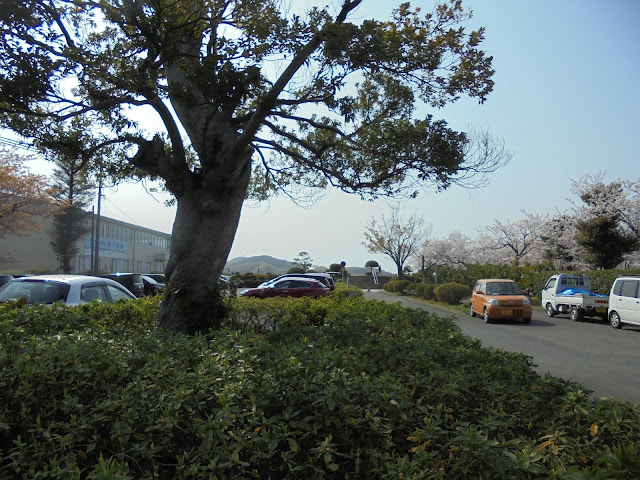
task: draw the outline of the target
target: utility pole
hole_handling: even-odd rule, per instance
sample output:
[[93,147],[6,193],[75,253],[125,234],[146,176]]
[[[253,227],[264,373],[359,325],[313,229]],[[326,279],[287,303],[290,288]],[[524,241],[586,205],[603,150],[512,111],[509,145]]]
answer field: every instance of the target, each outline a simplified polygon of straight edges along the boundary
[[[93,268],[94,270],[94,262],[95,240],[94,242],[95,234],[95,208],[96,207],[92,206],[91,224],[91,228],[90,251],[90,273],[94,273]],[[85,266],[82,270],[84,271]],[[85,253],[86,256],[86,250]]]
[[96,225],[96,232],[94,240],[95,240],[94,248],[95,252],[94,259],[93,272],[94,276],[99,274],[99,255],[100,233],[101,202],[102,180],[102,173],[101,170],[99,175],[98,192],[97,210]]

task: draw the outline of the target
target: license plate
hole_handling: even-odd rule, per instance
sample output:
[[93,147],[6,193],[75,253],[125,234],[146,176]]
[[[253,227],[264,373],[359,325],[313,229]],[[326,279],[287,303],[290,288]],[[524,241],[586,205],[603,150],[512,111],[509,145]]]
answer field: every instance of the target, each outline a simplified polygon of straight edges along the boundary
[[607,312],[607,308],[603,307],[597,307],[596,310],[597,313],[605,313]]
[[513,311],[511,310],[502,310],[501,313],[502,316],[511,316],[513,315]]

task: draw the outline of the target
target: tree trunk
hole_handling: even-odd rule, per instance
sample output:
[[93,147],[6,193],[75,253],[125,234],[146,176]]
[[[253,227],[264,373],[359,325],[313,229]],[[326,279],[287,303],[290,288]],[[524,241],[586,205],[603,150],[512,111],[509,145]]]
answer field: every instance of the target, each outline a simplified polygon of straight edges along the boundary
[[167,293],[164,297],[158,317],[157,325],[168,330],[189,334],[220,328],[224,310],[217,286],[219,277],[223,270],[235,236],[250,175],[250,170],[248,166],[234,185],[204,188],[200,185],[185,190],[184,194],[176,196],[178,206],[172,233],[172,241],[169,261],[165,271]]

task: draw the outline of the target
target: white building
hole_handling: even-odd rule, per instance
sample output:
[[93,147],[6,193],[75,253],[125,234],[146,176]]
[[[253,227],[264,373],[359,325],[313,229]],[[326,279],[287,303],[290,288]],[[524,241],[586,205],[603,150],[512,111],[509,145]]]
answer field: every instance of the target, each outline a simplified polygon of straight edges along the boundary
[[[153,273],[163,273],[168,259],[171,242],[170,234],[102,216],[100,217],[99,246],[98,253],[100,274],[120,272]],[[61,273],[60,264],[51,246],[48,232],[52,223],[52,217],[42,219],[40,230],[25,237],[11,237],[0,240],[0,257],[0,273]],[[91,267],[95,252],[91,252],[95,236],[90,232],[78,244],[78,253],[72,260],[72,273],[91,273]],[[91,224],[96,222],[89,213],[86,226],[93,229]]]

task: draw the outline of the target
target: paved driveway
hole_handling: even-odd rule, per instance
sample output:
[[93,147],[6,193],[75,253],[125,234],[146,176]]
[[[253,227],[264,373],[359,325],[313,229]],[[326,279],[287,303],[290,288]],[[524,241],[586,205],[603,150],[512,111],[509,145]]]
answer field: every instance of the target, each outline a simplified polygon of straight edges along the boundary
[[566,316],[549,318],[543,310],[535,308],[531,324],[527,325],[514,321],[486,324],[478,317],[474,318],[461,311],[439,309],[408,297],[394,295],[382,290],[365,291],[365,298],[399,303],[415,308],[420,308],[437,313],[442,316],[455,318],[457,323],[466,334],[481,341],[485,345],[523,353],[532,357],[538,372],[543,374],[548,372],[555,376],[581,383],[597,397],[611,397],[616,400],[629,401],[640,405],[640,327],[626,327],[617,331],[601,320],[572,321]]

